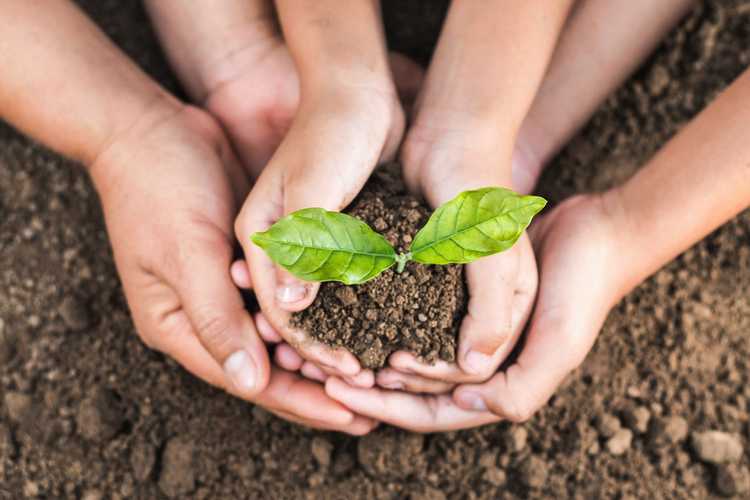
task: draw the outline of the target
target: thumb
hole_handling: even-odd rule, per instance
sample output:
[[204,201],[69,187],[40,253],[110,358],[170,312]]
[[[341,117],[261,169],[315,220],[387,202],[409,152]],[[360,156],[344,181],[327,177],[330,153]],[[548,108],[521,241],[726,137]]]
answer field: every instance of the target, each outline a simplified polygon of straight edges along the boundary
[[265,389],[268,383],[270,367],[266,348],[256,331],[250,315],[244,305],[239,292],[233,284],[229,270],[232,256],[231,249],[226,242],[207,241],[198,244],[190,250],[189,266],[183,266],[175,283],[176,288],[186,314],[201,344],[223,369],[228,387],[232,387],[235,393],[249,400]]

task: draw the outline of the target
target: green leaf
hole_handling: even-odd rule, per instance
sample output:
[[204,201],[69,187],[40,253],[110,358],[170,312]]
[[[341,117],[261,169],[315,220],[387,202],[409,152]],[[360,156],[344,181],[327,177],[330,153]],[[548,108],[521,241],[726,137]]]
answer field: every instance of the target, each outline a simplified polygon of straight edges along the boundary
[[469,263],[479,258],[507,250],[516,242],[536,214],[545,207],[546,199],[536,196],[522,196],[509,189],[494,187],[490,187],[464,192],[438,208],[432,215],[426,224],[415,236],[410,248],[411,258],[418,262],[428,264]]
[[267,231],[256,233],[252,236],[252,241],[266,252],[272,260],[286,269],[299,278],[306,281],[339,281],[348,285],[365,283],[393,265],[396,259],[395,251],[384,237],[375,232],[364,222],[345,214],[327,211],[321,208],[307,208],[292,213],[273,224]]

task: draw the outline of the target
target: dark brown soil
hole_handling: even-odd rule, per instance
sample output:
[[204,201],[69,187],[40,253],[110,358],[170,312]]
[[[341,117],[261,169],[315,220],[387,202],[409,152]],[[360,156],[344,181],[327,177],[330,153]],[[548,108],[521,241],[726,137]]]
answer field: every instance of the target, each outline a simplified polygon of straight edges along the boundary
[[[431,266],[409,263],[400,275],[393,268],[386,271],[375,279],[360,286],[348,286],[331,282],[322,284],[318,295],[311,307],[292,316],[292,325],[303,329],[322,342],[334,346],[344,346],[356,355],[364,367],[373,369],[382,368],[390,354],[398,350],[409,350],[430,363],[438,359],[455,361],[457,331],[466,310],[467,296],[462,266]],[[429,210],[408,193],[400,177],[399,165],[394,165],[379,168],[357,198],[346,211],[367,223],[381,234],[400,252],[406,251],[413,237],[429,218]]]
[[[302,429],[206,386],[166,358],[145,348],[136,336],[114,268],[96,195],[82,171],[0,124],[0,499],[156,499],[168,497],[203,499],[592,499],[704,499],[732,493],[745,499],[750,460],[750,344],[750,212],[744,212],[685,253],[631,293],[612,311],[591,354],[544,409],[524,425],[497,424],[472,430],[423,436],[385,427],[362,439]],[[625,179],[750,63],[750,2],[725,0],[703,3],[664,42],[652,58],[603,105],[586,128],[552,164],[541,183],[541,193],[555,202],[580,191],[605,188]],[[176,88],[137,0],[81,0],[83,6],[108,33],[150,73],[171,88]],[[385,1],[387,29],[394,46],[425,58],[438,31],[442,14],[432,1]],[[728,432],[744,449],[737,463],[719,466],[704,462],[691,444],[696,433],[709,430]]]

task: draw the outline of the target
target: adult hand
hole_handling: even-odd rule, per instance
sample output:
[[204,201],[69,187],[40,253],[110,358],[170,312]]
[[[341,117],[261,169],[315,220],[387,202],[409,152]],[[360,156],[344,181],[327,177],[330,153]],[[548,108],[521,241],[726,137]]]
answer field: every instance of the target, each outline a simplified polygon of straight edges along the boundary
[[116,262],[138,332],[146,344],[171,356],[196,376],[238,397],[260,404],[284,418],[310,426],[359,434],[367,432],[375,425],[374,421],[357,416],[326,396],[322,386],[269,365],[267,349],[232,282],[229,271],[234,243],[232,227],[238,204],[249,188],[249,178],[236,160],[218,125],[209,115],[196,108],[159,104],[113,141],[91,166],[91,173],[101,197]]
[[470,427],[503,419],[518,422],[526,420],[545,403],[567,374],[581,363],[590,349],[610,309],[627,289],[628,278],[619,271],[627,266],[618,265],[619,245],[616,221],[622,218],[617,190],[601,196],[595,195],[579,196],[566,201],[531,226],[531,237],[540,266],[539,295],[520,354],[507,369],[498,373],[485,383],[460,385],[451,395],[417,395],[381,389],[364,389],[352,387],[333,377],[326,382],[326,391],[332,397],[354,411],[401,427],[422,432],[443,431]]

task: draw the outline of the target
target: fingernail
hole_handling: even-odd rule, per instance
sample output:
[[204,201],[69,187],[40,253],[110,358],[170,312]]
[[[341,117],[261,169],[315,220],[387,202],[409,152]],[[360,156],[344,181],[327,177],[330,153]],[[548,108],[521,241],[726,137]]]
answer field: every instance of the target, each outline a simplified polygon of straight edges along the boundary
[[481,352],[475,350],[471,350],[465,355],[466,369],[474,374],[483,373],[490,369],[493,362],[492,356],[487,355]]
[[457,392],[456,397],[463,408],[469,408],[476,411],[486,411],[487,409],[486,405],[483,399],[479,393],[468,391]]
[[298,302],[305,298],[307,291],[307,286],[298,283],[290,284],[280,285],[276,290],[276,297],[279,302],[286,303],[293,303]]
[[223,367],[226,374],[230,379],[237,390],[241,392],[248,392],[254,389],[256,382],[256,367],[250,355],[245,350],[241,350],[235,352],[228,357],[224,363]]

